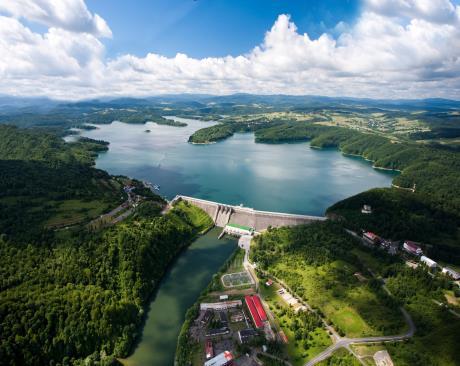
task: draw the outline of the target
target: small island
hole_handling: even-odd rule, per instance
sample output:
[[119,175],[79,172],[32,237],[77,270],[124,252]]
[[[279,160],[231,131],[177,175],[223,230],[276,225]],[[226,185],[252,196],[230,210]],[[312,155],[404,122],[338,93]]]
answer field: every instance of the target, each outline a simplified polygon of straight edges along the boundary
[[151,133],[151,130],[149,129],[147,129],[143,132],[147,133]]

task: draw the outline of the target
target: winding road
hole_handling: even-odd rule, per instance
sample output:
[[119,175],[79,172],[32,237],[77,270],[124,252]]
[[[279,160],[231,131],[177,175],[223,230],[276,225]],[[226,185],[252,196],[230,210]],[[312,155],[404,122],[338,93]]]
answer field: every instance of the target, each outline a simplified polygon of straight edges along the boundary
[[400,309],[406,321],[409,326],[409,330],[404,334],[400,335],[388,336],[366,337],[362,338],[350,338],[342,337],[335,343],[304,365],[307,366],[312,366],[328,358],[337,350],[343,347],[348,348],[351,344],[366,343],[388,342],[401,341],[410,338],[414,335],[416,329],[412,319],[405,309],[401,307]]
[[[410,338],[414,335],[416,328],[414,323],[408,312],[401,306],[400,309],[410,329],[404,334],[400,335],[357,338],[338,337],[336,342],[324,351],[308,362],[303,366],[312,366],[328,358],[337,350],[343,347],[349,349],[350,344],[356,344],[384,342],[388,342],[401,341]],[[362,241],[362,238],[358,236],[355,232],[348,230],[344,230],[358,239]],[[382,287],[391,297],[392,295],[384,283]],[[375,275],[369,267],[367,269],[375,279]]]

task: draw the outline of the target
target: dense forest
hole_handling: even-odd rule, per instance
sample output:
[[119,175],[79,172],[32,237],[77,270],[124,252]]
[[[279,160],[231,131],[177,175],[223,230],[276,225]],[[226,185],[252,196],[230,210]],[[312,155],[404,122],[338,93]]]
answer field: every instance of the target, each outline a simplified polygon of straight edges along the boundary
[[227,124],[219,124],[217,125],[201,129],[197,131],[189,137],[189,142],[194,143],[198,143],[203,144],[215,142],[229,137],[233,135],[234,131],[231,125]]
[[139,215],[130,221],[96,233],[81,231],[75,236],[57,238],[53,241],[35,245],[26,243],[20,244],[0,240],[1,285],[0,292],[0,322],[2,330],[1,354],[4,364],[14,365],[23,364],[33,365],[48,364],[52,361],[56,364],[80,364],[79,360],[100,360],[102,355],[122,357],[127,356],[136,337],[142,320],[144,306],[162,277],[168,265],[204,226],[193,221],[189,212],[200,209],[188,207],[182,203],[164,217],[160,216],[145,218]]
[[[327,211],[328,216],[344,221],[344,225],[355,232],[359,232],[363,229],[375,232],[385,238],[395,240],[411,240],[425,243],[425,253],[430,257],[444,260],[449,263],[460,263],[459,242],[459,216],[443,210],[421,193],[394,189],[379,188],[367,191],[343,200],[331,206]],[[361,213],[361,209],[365,203],[372,206],[373,211],[371,215]]]
[[53,229],[47,223],[65,207],[77,206],[77,213],[90,216],[118,205],[124,198],[121,187],[122,178],[114,177],[92,167],[96,153],[107,148],[105,143],[91,140],[69,143],[42,130],[25,130],[7,126],[0,126],[0,187],[0,326],[1,332],[0,349],[1,365],[85,365],[108,364],[116,362],[115,357],[127,356],[138,334],[146,304],[170,263],[193,238],[213,223],[203,211],[181,202],[165,216],[160,214],[162,199],[144,188],[136,186],[135,192],[146,197],[131,217],[122,223],[95,231],[87,228],[85,220],[64,230]]

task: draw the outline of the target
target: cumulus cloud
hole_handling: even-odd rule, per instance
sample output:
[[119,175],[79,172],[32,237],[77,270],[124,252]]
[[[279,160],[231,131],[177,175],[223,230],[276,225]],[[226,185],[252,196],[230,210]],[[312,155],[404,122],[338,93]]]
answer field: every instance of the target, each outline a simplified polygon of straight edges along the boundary
[[68,31],[89,33],[99,37],[112,37],[111,31],[105,20],[98,15],[90,13],[83,0],[7,0],[0,2],[0,12],[5,13],[17,18],[24,18],[50,27],[61,28]]
[[[310,94],[383,98],[444,97],[460,99],[460,9],[447,0],[367,0],[359,17],[353,25],[338,25],[339,36],[325,33],[315,39],[300,32],[288,15],[281,14],[264,37],[263,42],[245,55],[197,59],[181,54],[170,58],[149,52],[144,58],[126,54],[111,60],[106,59],[104,46],[100,39],[104,32],[91,32],[84,26],[64,26],[55,19],[64,17],[56,8],[46,16],[53,19],[47,32],[42,35],[33,32],[22,23],[19,10],[9,9],[11,16],[0,16],[0,76],[2,80],[0,92],[23,95],[46,95],[55,97],[76,99],[106,95],[146,95],[187,92],[220,94],[238,92],[261,93]],[[52,1],[37,0],[32,2],[42,9]],[[85,15],[90,14],[83,2],[76,1]],[[76,24],[77,14],[69,24]]]

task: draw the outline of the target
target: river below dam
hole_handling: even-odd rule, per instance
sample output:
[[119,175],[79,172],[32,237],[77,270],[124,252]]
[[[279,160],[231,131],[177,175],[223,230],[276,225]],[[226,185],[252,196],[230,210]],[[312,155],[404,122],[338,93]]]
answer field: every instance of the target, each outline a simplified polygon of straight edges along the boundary
[[184,318],[186,310],[194,303],[201,292],[211,280],[214,275],[237,246],[237,240],[227,236],[219,240],[217,238],[222,229],[215,228],[193,242],[190,247],[179,256],[163,279],[149,307],[147,316],[141,339],[134,352],[129,358],[122,362],[127,366],[173,366],[176,343]]
[[[106,125],[98,125],[97,129],[81,131],[82,136],[110,142],[109,151],[100,154],[96,161],[96,167],[115,175],[121,174],[161,185],[159,193],[169,199],[179,194],[235,205],[241,204],[261,210],[314,215],[323,215],[327,207],[339,200],[374,187],[390,187],[394,172],[374,170],[370,163],[360,158],[343,156],[340,152],[330,149],[321,150],[311,149],[308,143],[278,144],[256,144],[252,133],[238,134],[222,142],[206,145],[194,145],[187,143],[188,138],[195,130],[215,124],[196,120],[174,118],[189,124],[185,127],[174,127],[149,123],[142,125],[116,122]],[[217,240],[219,229],[215,228],[197,240],[179,256],[161,283],[150,305],[141,340],[130,357],[123,362],[129,366],[169,366],[173,364],[176,342],[187,308],[191,306],[217,270],[236,247],[236,241],[232,239]]]

